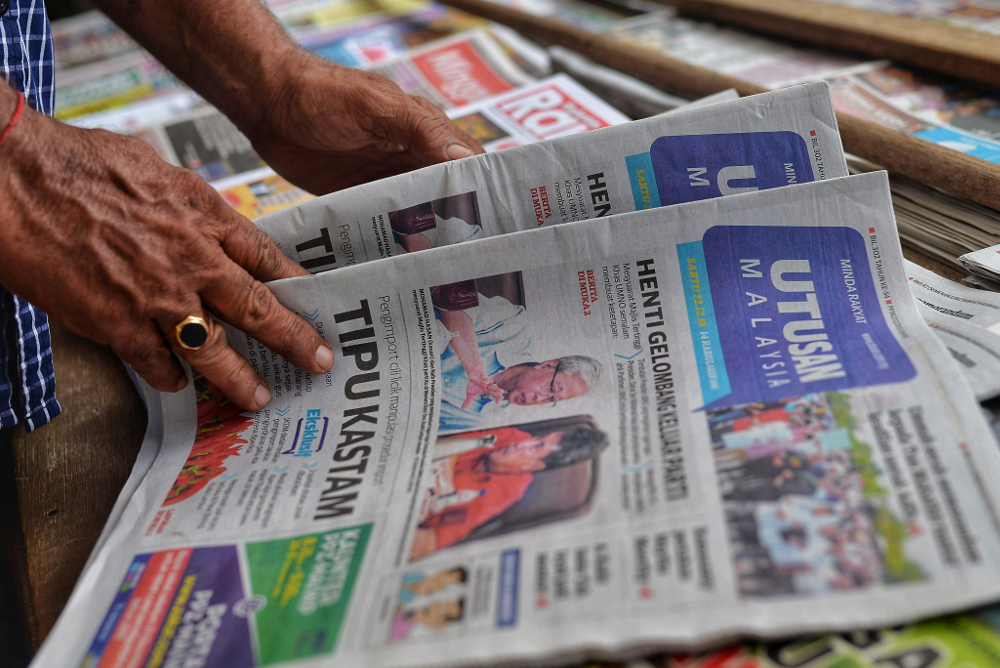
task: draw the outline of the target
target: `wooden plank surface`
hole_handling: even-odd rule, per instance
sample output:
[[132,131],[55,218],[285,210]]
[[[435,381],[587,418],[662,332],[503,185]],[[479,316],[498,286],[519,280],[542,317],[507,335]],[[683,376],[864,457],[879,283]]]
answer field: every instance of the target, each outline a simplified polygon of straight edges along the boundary
[[146,411],[120,360],[108,348],[78,337],[59,325],[52,324],[52,344],[58,396],[64,412],[50,424],[27,435],[20,426],[6,434],[9,441],[3,475],[14,482],[16,500],[5,498],[3,523],[5,537],[31,648],[36,650],[57,619],[105,523],[111,509],[134,464],[146,428]]
[[[506,25],[543,44],[556,44],[577,52],[597,62],[633,76],[667,92],[689,99],[702,97],[733,87],[743,96],[764,92],[760,86],[675,59],[653,50],[621,42],[607,36],[590,32],[559,20],[536,16],[484,0],[443,0],[446,4]],[[883,166],[888,170],[995,209],[1000,209],[1000,166],[846,114],[837,113],[844,149]]]
[[939,22],[917,19],[813,0],[654,0],[677,9],[682,15],[737,26],[789,40],[861,54],[873,58],[887,58],[909,65],[994,86],[1000,86],[1000,37]]

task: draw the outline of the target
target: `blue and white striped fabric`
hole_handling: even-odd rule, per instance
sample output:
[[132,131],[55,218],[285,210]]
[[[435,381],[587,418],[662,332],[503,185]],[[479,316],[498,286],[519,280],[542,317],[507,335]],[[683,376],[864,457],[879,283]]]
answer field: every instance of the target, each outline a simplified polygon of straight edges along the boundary
[[[55,383],[47,315],[0,286],[0,429],[23,423],[29,432],[45,424],[61,412],[55,393]],[[10,0],[9,10],[0,18],[0,70],[6,83],[24,93],[29,106],[51,117],[54,106],[54,69],[51,34],[43,0]],[[9,119],[0,119],[0,128],[5,127]]]

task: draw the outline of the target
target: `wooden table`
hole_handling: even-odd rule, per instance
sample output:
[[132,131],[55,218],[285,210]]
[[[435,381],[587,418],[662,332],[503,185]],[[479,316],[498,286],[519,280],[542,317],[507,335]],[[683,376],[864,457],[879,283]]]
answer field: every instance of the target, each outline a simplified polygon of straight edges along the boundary
[[[64,414],[47,426],[29,435],[19,428],[5,433],[9,443],[0,443],[0,474],[6,478],[0,482],[4,497],[2,522],[8,551],[18,588],[25,628],[32,651],[37,650],[60,614],[84,565],[131,470],[139,450],[146,425],[146,412],[121,363],[109,349],[76,336],[56,324],[51,327],[58,394]],[[905,257],[950,279],[961,280],[961,273],[907,248]]]

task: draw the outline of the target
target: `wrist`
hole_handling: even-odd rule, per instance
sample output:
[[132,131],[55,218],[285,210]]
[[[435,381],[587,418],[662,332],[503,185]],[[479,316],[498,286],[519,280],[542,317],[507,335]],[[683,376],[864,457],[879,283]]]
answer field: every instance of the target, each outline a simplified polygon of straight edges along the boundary
[[[24,112],[24,97],[21,93],[10,87],[5,85],[0,85],[0,136],[12,133],[14,128],[17,124]],[[0,139],[0,148],[6,142]]]
[[343,75],[355,72],[349,68],[328,61],[294,45],[269,60],[263,69],[256,92],[253,108],[239,114],[239,120],[233,120],[243,133],[256,145],[260,142],[268,142],[302,129],[293,127],[297,123],[295,110],[309,104],[305,97],[320,90],[328,92],[332,81],[339,81]]
[[248,76],[237,84],[240,89],[239,93],[228,97],[231,104],[223,106],[216,104],[237,127],[246,135],[251,138],[269,125],[269,119],[275,112],[275,104],[280,101],[289,84],[289,72],[295,71],[301,50],[288,39],[272,44],[268,47],[249,57],[245,71]]

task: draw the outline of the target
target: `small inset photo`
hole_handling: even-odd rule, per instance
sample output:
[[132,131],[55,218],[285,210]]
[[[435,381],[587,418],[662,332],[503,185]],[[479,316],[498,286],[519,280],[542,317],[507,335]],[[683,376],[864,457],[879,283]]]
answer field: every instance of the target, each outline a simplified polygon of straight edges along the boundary
[[475,190],[426,202],[388,213],[397,253],[411,252],[449,245],[482,237],[483,233]]
[[396,608],[388,641],[397,642],[439,633],[451,628],[457,628],[466,618],[466,604],[469,573],[465,566],[456,566],[434,571],[416,571],[404,575],[397,594]]

